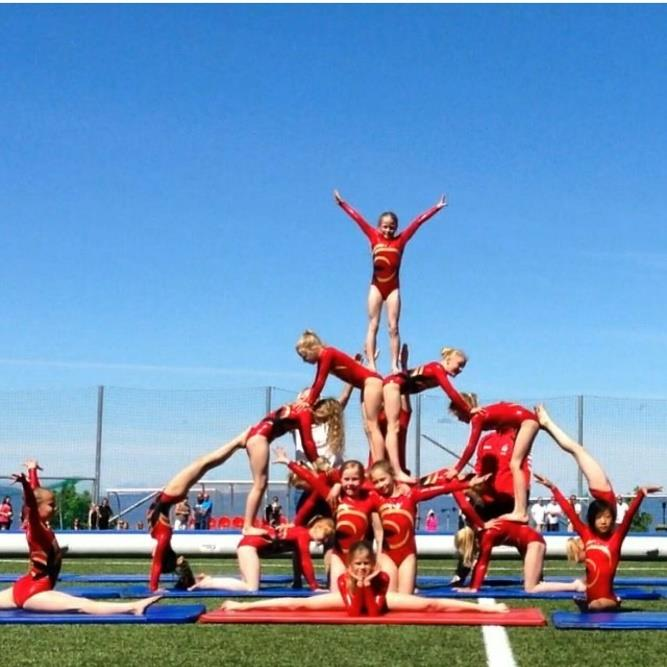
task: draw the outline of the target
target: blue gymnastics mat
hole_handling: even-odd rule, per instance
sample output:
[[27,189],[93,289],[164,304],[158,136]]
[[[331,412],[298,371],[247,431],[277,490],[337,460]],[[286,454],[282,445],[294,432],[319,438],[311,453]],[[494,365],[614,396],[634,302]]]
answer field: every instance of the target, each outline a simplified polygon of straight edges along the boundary
[[[417,594],[424,597],[453,598],[467,598],[490,597],[498,599],[536,599],[569,600],[582,595],[571,591],[526,593],[522,587],[490,587],[484,586],[477,592],[458,592],[450,588],[431,588],[418,590]],[[661,594],[656,591],[637,588],[615,588],[616,593],[624,600],[657,600],[662,598]]]
[[162,606],[154,605],[149,608],[144,616],[136,616],[129,614],[120,614],[99,616],[77,613],[39,613],[22,610],[0,610],[0,624],[175,624],[194,623],[207,610],[204,605],[194,604],[192,605],[168,605]]
[[[148,582],[149,577],[148,573],[144,574],[87,574],[83,575],[71,574],[62,574],[59,578],[59,582],[76,583],[135,583]],[[7,583],[11,583],[26,574],[24,572],[13,574],[0,574],[0,582]],[[176,581],[176,576],[171,574],[161,576],[164,581]]]
[[[667,587],[667,578],[627,576],[617,576],[614,580],[617,585],[622,586],[636,586]],[[487,587],[500,586],[508,586],[521,585],[523,581],[523,577],[517,576],[511,576],[495,577],[491,576],[484,579],[484,585]],[[434,576],[418,576],[417,579],[418,586],[422,588],[447,587],[449,583],[450,577]],[[566,582],[571,581],[576,578],[579,573],[573,571],[572,576],[550,576],[544,579],[548,582]]]
[[[284,597],[299,598],[310,597],[313,593],[309,588],[297,589],[286,587],[273,586],[264,588],[254,592],[221,590],[217,589],[204,589],[192,591],[187,591],[172,589],[165,589],[164,598],[203,598],[207,597],[242,598],[267,598]],[[146,597],[152,594],[146,586],[137,585],[117,588],[112,589],[122,598],[139,598]],[[95,594],[88,596],[94,598]],[[101,587],[97,590],[104,591]]]
[[559,629],[594,630],[667,630],[667,612],[614,612],[592,613],[566,612],[559,611],[552,614],[552,624]]

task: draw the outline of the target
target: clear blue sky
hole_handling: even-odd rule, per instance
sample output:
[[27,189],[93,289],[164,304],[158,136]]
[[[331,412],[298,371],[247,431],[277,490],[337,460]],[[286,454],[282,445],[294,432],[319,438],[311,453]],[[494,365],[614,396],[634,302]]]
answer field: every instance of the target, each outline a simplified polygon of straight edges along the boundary
[[[433,360],[444,343],[467,349],[471,363],[456,385],[498,397],[575,394],[663,396],[667,373],[665,287],[667,272],[667,28],[665,6],[6,6],[0,6],[0,311],[0,390],[97,385],[175,388],[308,384],[313,372],[294,353],[293,344],[304,327],[315,328],[329,343],[352,352],[362,347],[370,263],[367,241],[331,200],[335,186],[372,220],[381,210],[394,209],[404,223],[447,191],[451,206],[421,229],[404,256],[402,332],[416,363]],[[388,344],[381,329],[382,367],[386,371]]]

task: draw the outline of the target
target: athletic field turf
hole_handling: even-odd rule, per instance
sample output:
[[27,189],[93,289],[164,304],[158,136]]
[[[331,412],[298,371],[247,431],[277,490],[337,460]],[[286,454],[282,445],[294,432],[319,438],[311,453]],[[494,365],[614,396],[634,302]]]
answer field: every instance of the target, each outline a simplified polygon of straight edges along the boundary
[[[284,665],[345,667],[349,665],[437,665],[441,667],[487,664],[488,659],[481,628],[386,626],[283,626],[239,625],[113,626],[6,626],[1,628],[4,667],[17,665],[100,666],[116,665],[167,666]],[[617,666],[634,665],[649,667],[667,665],[667,631],[601,632],[559,631],[549,626],[545,628],[507,628],[507,635],[517,665],[535,667]],[[84,560],[68,559],[63,570],[68,573],[147,573],[148,560]],[[618,575],[667,577],[667,563],[623,562]],[[234,560],[192,560],[194,571],[235,573]],[[510,606],[538,606],[547,616],[554,610],[574,610],[574,605],[567,601],[511,601]],[[420,565],[420,574],[449,575],[453,568],[452,560],[425,560]],[[497,561],[490,574],[519,574],[518,564],[513,561]],[[27,565],[24,559],[0,561],[0,572],[24,572]],[[628,603],[638,610],[667,611],[667,601]],[[573,573],[562,561],[547,562],[547,575]],[[283,560],[268,562],[265,572],[286,573],[291,564]],[[219,599],[205,599],[210,610],[219,605]],[[490,651],[499,658],[498,640],[494,639]]]

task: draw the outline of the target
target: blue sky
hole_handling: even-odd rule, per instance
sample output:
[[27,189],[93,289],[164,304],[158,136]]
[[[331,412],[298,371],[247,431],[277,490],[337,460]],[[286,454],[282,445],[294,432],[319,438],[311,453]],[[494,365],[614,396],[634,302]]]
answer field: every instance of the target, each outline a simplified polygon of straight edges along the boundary
[[[416,364],[435,359],[442,344],[466,348],[471,362],[456,384],[495,397],[589,394],[663,397],[667,370],[665,309],[667,177],[666,8],[659,6],[11,6],[0,6],[0,195],[2,242],[0,253],[0,390],[110,385],[135,387],[188,388],[275,385],[294,389],[308,383],[313,373],[294,353],[293,345],[303,328],[315,328],[328,342],[351,352],[362,347],[370,263],[367,241],[331,201],[335,186],[371,219],[391,207],[404,223],[447,191],[451,206],[420,230],[403,257],[401,329]],[[384,327],[380,333],[381,367],[387,371],[388,346]]]

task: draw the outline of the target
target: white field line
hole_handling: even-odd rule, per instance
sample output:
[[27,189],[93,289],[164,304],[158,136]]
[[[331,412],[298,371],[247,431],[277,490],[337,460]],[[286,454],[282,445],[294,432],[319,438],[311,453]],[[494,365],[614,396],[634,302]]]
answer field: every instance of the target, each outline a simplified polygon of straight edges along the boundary
[[[487,658],[487,663],[488,667],[517,667],[506,630],[503,626],[482,626],[483,637]],[[479,602],[493,602],[494,598],[480,598]]]

